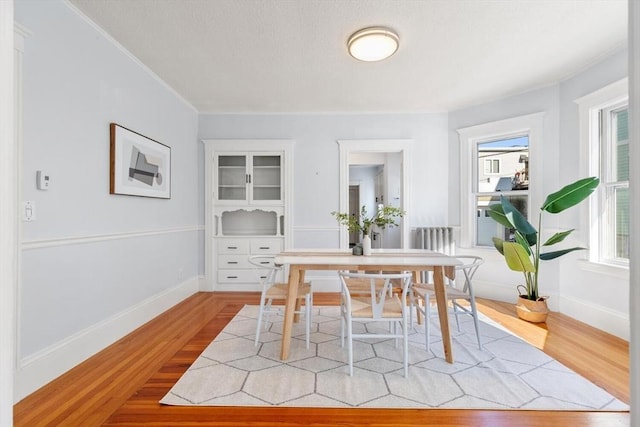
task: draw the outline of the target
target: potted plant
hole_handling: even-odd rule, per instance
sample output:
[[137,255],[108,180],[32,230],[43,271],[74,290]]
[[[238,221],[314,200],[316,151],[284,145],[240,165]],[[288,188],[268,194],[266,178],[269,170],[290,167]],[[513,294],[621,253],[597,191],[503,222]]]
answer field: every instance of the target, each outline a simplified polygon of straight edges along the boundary
[[371,216],[367,214],[366,206],[362,205],[359,216],[346,213],[342,213],[334,211],[331,213],[341,225],[347,226],[349,232],[353,232],[362,233],[363,237],[363,255],[370,255],[371,251],[371,234],[373,224],[383,229],[387,226],[397,226],[396,219],[404,216],[406,213],[399,208],[388,205],[384,205],[379,208],[376,213]]
[[523,272],[525,281],[525,285],[518,285],[520,293],[516,307],[519,317],[532,322],[545,322],[548,311],[546,304],[546,298],[539,295],[538,284],[538,277],[540,261],[551,260],[573,251],[587,249],[581,247],[577,247],[542,253],[542,246],[551,246],[561,242],[572,233],[573,229],[556,233],[541,244],[542,224],[542,213],[547,212],[553,214],[561,212],[585,200],[595,189],[599,183],[599,179],[595,177],[589,177],[577,181],[562,188],[558,191],[548,195],[539,212],[537,229],[529,223],[525,217],[504,196],[500,196],[500,203],[489,206],[488,213],[493,220],[510,229],[514,229],[514,241],[506,241],[496,236],[492,239],[496,248],[505,258],[507,265],[511,270]]

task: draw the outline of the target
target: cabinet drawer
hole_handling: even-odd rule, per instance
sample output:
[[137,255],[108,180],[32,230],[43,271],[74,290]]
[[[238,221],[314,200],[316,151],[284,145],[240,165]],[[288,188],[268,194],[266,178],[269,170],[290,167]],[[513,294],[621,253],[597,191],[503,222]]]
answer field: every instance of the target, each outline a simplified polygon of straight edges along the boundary
[[258,279],[255,270],[240,270],[227,269],[225,270],[218,270],[218,283],[258,283]]
[[261,239],[251,239],[250,251],[252,255],[267,254],[276,254],[282,251],[283,245],[282,239],[265,238]]
[[218,254],[245,254],[248,256],[249,252],[250,244],[248,240],[244,239],[219,239],[217,243]]
[[231,255],[218,255],[218,268],[223,269],[237,269],[254,268],[254,266],[248,262],[248,255],[244,254],[235,254]]

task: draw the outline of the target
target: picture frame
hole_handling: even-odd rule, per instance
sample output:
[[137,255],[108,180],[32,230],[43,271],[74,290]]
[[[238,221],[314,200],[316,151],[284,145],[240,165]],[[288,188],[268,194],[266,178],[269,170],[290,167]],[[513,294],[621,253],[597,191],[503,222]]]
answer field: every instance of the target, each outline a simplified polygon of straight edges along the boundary
[[171,199],[171,148],[166,145],[112,122],[110,128],[110,194],[126,195],[167,199]]

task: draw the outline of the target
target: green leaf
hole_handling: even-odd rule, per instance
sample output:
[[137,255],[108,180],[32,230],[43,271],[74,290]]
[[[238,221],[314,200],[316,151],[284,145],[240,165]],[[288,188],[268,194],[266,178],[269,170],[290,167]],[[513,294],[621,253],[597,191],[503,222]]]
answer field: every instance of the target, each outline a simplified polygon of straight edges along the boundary
[[549,195],[546,199],[541,209],[550,213],[558,213],[581,202],[585,199],[595,190],[599,183],[599,179],[596,177],[589,177],[577,181],[564,187],[558,191]]
[[527,255],[531,255],[531,251],[529,247],[531,246],[527,239],[522,236],[519,232],[515,232],[515,239],[516,243],[517,243],[523,247],[527,253]]
[[512,242],[504,242],[503,247],[505,259],[509,268],[514,271],[529,272],[535,272],[535,268],[524,248],[520,244]]
[[570,230],[556,233],[543,244],[543,246],[548,246],[553,245],[562,241],[570,234],[575,230],[573,229]]
[[511,204],[507,198],[501,195],[501,203],[505,214],[510,223],[524,236],[525,236],[529,242],[529,235],[536,235],[537,231],[517,209]]
[[504,255],[503,244],[504,244],[504,240],[500,238],[496,237],[493,237],[492,240],[494,244],[494,247],[498,250],[500,254]]
[[571,252],[579,250],[584,250],[587,248],[579,247],[573,247],[575,248],[566,249],[552,252],[542,253],[540,255],[540,259],[543,260],[550,260],[554,259]]
[[495,221],[501,225],[507,228],[512,228],[515,226],[510,223],[506,216],[504,212],[501,204],[497,203],[489,206],[489,208],[487,211],[488,215]]

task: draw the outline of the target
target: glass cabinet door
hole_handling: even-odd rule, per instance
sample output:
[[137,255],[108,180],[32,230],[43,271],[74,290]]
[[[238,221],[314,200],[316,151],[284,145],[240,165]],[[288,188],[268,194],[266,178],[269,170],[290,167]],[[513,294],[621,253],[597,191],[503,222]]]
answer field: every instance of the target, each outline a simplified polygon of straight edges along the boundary
[[230,153],[216,155],[216,201],[226,204],[248,204],[267,205],[275,202],[279,204],[283,202],[282,169],[282,154],[260,153]]
[[247,200],[247,186],[248,182],[247,169],[247,155],[219,155],[217,158],[217,199],[221,201],[227,200],[230,201],[240,201]]
[[256,202],[277,201],[282,201],[282,185],[281,181],[282,177],[282,168],[281,166],[282,156],[278,154],[276,155],[252,155],[252,172],[250,175],[250,182],[252,190],[252,195],[251,200]]

